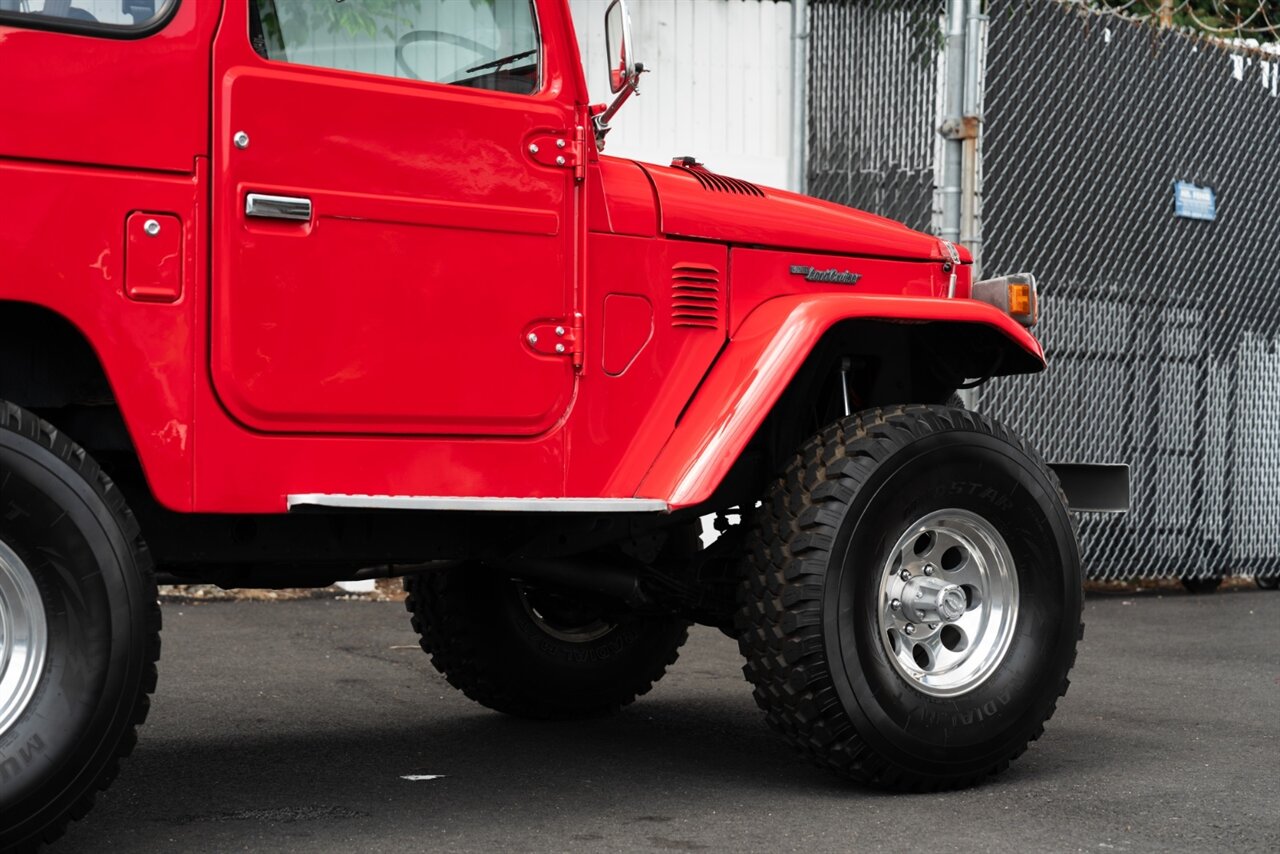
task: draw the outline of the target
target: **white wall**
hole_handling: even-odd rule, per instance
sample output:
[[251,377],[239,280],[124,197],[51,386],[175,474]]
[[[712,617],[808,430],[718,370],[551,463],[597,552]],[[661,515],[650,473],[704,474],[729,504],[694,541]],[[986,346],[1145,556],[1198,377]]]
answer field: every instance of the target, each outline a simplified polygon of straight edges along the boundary
[[[791,3],[768,0],[634,0],[630,3],[634,28],[636,58],[652,70],[642,78],[641,95],[632,99],[615,118],[606,153],[664,164],[675,156],[694,155],[712,170],[770,186],[787,187],[790,154]],[[609,0],[570,0],[593,100],[606,103],[613,98],[608,89],[603,20]]]

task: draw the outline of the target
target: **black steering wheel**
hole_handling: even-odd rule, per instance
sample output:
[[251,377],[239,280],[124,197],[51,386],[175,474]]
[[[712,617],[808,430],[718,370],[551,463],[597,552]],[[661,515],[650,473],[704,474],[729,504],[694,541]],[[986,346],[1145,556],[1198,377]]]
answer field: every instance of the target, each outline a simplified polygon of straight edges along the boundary
[[475,52],[487,60],[495,59],[496,55],[492,49],[473,40],[451,33],[433,30],[414,30],[406,33],[398,39],[395,49],[396,64],[405,77],[416,80],[423,79],[405,62],[404,51],[410,45],[425,41],[442,43],[464,48]]

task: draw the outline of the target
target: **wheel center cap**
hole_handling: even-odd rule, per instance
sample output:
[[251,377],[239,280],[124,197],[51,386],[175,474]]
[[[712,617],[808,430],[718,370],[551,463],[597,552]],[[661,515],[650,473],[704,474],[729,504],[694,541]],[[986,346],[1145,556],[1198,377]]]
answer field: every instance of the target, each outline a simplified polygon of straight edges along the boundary
[[962,588],[956,585],[950,585],[941,592],[939,596],[937,609],[940,616],[947,622],[953,622],[959,619],[965,613],[967,606],[967,597]]
[[912,578],[906,583],[902,600],[904,605],[917,622],[957,621],[967,610],[968,599],[962,587],[931,577],[917,576]]

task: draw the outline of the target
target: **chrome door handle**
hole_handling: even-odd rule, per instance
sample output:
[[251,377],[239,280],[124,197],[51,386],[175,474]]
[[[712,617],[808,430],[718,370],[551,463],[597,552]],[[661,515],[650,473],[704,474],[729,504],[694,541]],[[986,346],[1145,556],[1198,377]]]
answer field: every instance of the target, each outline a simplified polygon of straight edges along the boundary
[[312,217],[312,202],[309,198],[250,193],[246,196],[245,213],[247,217],[280,219],[295,221],[309,221]]

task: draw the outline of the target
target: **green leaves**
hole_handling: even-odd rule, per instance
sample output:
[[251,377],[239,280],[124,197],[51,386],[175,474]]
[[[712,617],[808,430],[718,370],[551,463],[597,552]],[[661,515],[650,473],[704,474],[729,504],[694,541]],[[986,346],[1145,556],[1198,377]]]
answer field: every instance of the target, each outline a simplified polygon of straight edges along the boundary
[[1089,0],[1090,5],[1118,12],[1131,17],[1147,20],[1154,25],[1197,30],[1219,38],[1250,38],[1266,42],[1280,41],[1280,0]]
[[[288,33],[291,47],[305,42],[308,34],[313,32],[346,33],[350,35],[376,37],[380,31],[395,39],[397,29],[406,29],[414,25],[414,15],[421,11],[423,0],[257,0],[264,30],[270,43],[285,44],[282,29]],[[492,4],[495,0],[471,0],[473,6],[481,3]]]

